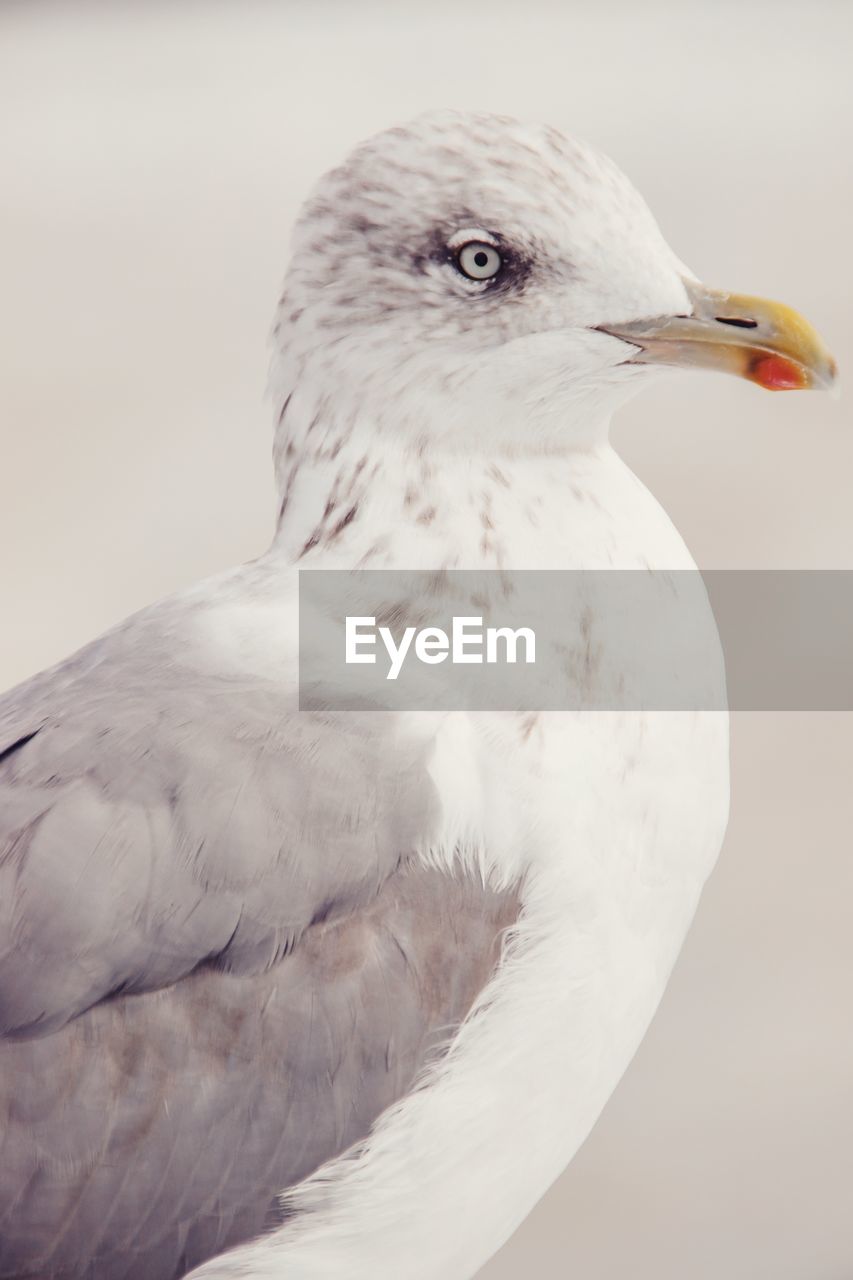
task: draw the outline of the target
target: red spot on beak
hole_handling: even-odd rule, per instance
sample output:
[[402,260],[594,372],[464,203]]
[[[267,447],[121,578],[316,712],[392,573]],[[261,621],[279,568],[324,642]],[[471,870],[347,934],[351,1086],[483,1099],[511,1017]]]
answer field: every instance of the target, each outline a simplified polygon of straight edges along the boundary
[[806,371],[798,364],[781,355],[769,354],[760,357],[751,365],[750,376],[753,381],[768,390],[789,390],[804,389],[808,384]]

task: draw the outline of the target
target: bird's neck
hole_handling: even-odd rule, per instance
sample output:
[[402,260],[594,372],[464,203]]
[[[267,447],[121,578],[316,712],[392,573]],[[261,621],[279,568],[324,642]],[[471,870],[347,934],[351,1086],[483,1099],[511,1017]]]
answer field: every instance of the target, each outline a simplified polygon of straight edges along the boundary
[[513,456],[401,447],[388,440],[361,436],[312,446],[309,438],[285,443],[279,452],[280,514],[272,554],[301,568],[585,568],[656,563],[669,566],[681,561],[681,540],[656,502],[605,443],[583,451]]

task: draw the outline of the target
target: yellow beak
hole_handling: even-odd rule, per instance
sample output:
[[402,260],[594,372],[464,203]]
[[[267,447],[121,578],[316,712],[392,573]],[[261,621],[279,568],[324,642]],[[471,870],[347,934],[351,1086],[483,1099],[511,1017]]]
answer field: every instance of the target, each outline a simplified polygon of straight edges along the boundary
[[692,313],[599,327],[604,331],[639,348],[629,362],[715,369],[744,377],[769,390],[832,389],[837,377],[837,365],[814,328],[797,312],[781,303],[709,289],[689,280],[686,285],[692,305]]

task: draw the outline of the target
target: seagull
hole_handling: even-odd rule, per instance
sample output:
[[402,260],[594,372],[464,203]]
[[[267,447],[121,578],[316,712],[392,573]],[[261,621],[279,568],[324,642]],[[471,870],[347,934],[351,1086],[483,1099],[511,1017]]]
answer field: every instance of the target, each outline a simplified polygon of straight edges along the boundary
[[297,618],[299,570],[692,569],[693,561],[668,517],[607,442],[613,410],[666,368],[724,369],[772,390],[830,386],[835,365],[812,327],[785,306],[707,288],[672,254],[641,197],[609,159],[553,130],[494,115],[439,111],[374,136],[319,182],[300,215],[274,329],[272,376],[279,517],[266,554],[150,606],[0,699],[0,1271],[1,1280],[237,1280],[462,1280],[485,1264],[574,1157],[631,1059],[655,1011],[723,838],[728,811],[728,725],[725,711],[641,711],[627,703],[622,711],[443,711],[300,709]]

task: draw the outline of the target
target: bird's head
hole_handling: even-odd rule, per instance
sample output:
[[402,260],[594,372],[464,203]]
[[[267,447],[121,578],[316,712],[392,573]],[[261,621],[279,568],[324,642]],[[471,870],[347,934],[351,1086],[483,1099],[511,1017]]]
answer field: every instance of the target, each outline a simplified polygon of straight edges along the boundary
[[582,446],[604,430],[614,407],[661,366],[694,366],[732,371],[770,388],[826,386],[834,381],[835,365],[810,325],[783,305],[707,290],[669,249],[643,199],[615,165],[597,152],[552,130],[496,116],[440,111],[375,136],[319,182],[296,227],[291,264],[278,314],[273,384],[278,396],[300,395],[315,408],[333,390],[337,421],[326,426],[330,441],[365,420],[394,440],[464,450],[549,451]]

